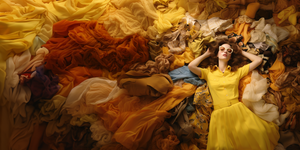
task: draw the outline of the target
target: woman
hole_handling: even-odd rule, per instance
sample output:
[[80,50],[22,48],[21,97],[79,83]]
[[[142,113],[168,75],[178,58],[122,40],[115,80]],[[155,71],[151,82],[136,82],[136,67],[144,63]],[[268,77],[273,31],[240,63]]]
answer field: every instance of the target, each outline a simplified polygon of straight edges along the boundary
[[[262,63],[262,58],[243,51],[238,48],[237,44],[232,41],[226,40],[218,40],[210,46],[206,52],[191,62],[188,66],[190,70],[201,78],[206,80],[213,100],[214,110],[211,116],[208,139],[207,150],[217,150],[221,149],[228,150],[274,150],[275,147],[279,138],[278,126],[274,123],[263,120],[257,116],[242,103],[238,101],[238,90],[239,80]],[[201,62],[210,56],[209,60],[210,62],[208,68],[203,68],[197,67]],[[242,63],[242,55],[253,61],[251,63],[241,67]]]

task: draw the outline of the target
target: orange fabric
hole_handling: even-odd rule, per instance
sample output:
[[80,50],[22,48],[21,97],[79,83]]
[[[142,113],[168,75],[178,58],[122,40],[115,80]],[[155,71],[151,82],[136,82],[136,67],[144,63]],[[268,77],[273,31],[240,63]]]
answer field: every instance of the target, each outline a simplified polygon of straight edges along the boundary
[[127,148],[131,150],[135,150],[139,148],[140,147],[144,147],[146,148],[148,142],[151,138],[152,137],[152,133],[162,125],[165,119],[171,117],[171,114],[164,110],[160,111],[157,111],[153,109],[149,108],[150,109],[143,109],[129,116],[115,133],[112,138],[112,140],[115,140],[123,145]]
[[174,129],[166,122],[164,122],[164,125],[155,132],[152,139],[151,138],[151,143],[148,144],[148,146],[147,150],[177,150],[177,146],[180,142],[175,133]]
[[72,21],[62,20],[62,21],[55,23],[53,27],[53,35],[44,46],[49,50],[49,54],[45,58],[46,63],[45,68],[50,69],[57,74],[65,73],[65,71],[78,66],[85,66],[89,68],[106,69],[114,73],[123,71],[128,71],[131,65],[137,62],[146,62],[149,58],[148,40],[136,34],[128,36],[122,39],[111,37],[102,25],[96,21]]
[[252,72],[249,72],[248,74],[241,79],[240,80],[238,89],[239,93],[239,94],[238,100],[241,102],[242,102],[243,93],[246,87],[246,85],[250,83],[251,81],[251,76]]
[[65,74],[59,74],[59,82],[62,87],[58,92],[57,94],[62,96],[67,97],[68,96],[70,91],[76,86],[78,85],[85,80],[89,78],[102,76],[102,72],[104,72],[100,69],[91,69],[84,67],[75,67],[66,72],[65,70]]
[[268,70],[269,70],[269,73],[271,82],[270,86],[273,90],[278,91],[279,91],[279,89],[275,84],[276,79],[283,73],[285,72],[285,66],[282,61],[282,57],[280,53],[279,55],[278,53],[276,61],[273,64]]
[[129,149],[135,149],[139,147],[145,147],[155,129],[157,129],[165,118],[170,116],[170,114],[166,112],[173,108],[177,105],[185,98],[194,94],[196,87],[195,85],[184,83],[182,88],[175,85],[172,90],[167,94],[162,96],[155,100],[152,98],[138,97],[134,96],[130,96],[125,93],[121,94],[117,97],[106,103],[96,105],[95,109],[98,115],[104,122],[104,127],[110,131],[115,132],[113,139],[120,143]]
[[250,29],[251,24],[249,23],[241,23],[241,24],[237,22],[236,22],[233,27],[234,28],[227,29],[225,33],[227,35],[231,35],[229,34],[234,33],[240,35],[240,33],[243,37],[242,42],[246,45],[249,40],[250,40],[251,36],[250,34],[251,30],[252,30],[254,29]]

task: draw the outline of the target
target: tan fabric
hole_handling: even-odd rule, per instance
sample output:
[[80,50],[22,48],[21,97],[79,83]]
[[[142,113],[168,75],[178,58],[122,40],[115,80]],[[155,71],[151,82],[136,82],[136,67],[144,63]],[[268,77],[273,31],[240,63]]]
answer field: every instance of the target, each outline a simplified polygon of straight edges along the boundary
[[132,70],[127,72],[118,79],[118,86],[121,88],[125,88],[131,96],[132,95],[138,96],[147,95],[157,97],[158,97],[167,93],[173,86],[173,82],[168,74],[155,74],[151,76],[150,75],[146,73],[142,73],[135,71]]

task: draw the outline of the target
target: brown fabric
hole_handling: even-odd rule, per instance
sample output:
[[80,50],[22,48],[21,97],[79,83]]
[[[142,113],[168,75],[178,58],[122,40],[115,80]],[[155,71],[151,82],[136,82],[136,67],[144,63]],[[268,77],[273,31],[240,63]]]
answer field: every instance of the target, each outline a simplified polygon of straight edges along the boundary
[[149,74],[145,73],[139,73],[141,72],[131,70],[122,75],[118,79],[118,86],[127,90],[130,95],[139,96],[147,95],[155,97],[158,97],[165,94],[170,90],[171,90],[173,86],[173,82],[168,74],[155,74],[151,76]]
[[155,61],[149,60],[144,64],[138,63],[137,63],[130,67],[130,70],[134,70],[142,73],[146,73],[151,75],[156,74],[162,73],[167,74],[170,70],[170,66],[173,62],[175,59],[174,55],[172,54],[159,54],[155,59]]
[[30,143],[28,149],[29,150],[39,150],[39,147],[42,141],[41,142],[42,138],[42,137],[47,126],[47,123],[43,123],[41,124],[37,124],[35,125],[33,133],[31,137]]

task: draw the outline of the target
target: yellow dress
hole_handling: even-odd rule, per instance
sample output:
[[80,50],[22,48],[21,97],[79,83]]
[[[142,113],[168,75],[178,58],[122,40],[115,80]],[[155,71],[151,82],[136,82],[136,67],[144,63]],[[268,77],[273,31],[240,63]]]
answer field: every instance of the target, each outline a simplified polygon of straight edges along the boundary
[[280,136],[278,131],[279,127],[272,122],[268,122],[260,118],[256,115],[250,110],[242,103],[238,101],[238,88],[239,80],[244,76],[248,74],[249,70],[249,64],[240,68],[235,72],[231,72],[231,68],[232,67],[228,66],[223,74],[218,68],[214,71],[210,71],[210,68],[205,69],[201,67],[201,78],[206,80],[212,96],[213,100],[214,110],[212,113],[209,127],[209,131],[207,149],[212,150],[273,150],[277,144]]

